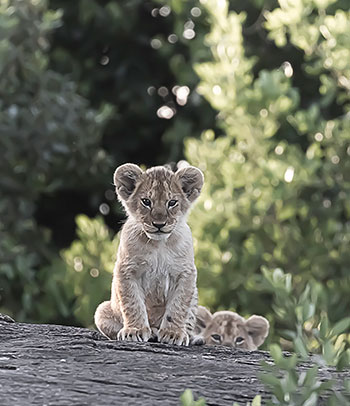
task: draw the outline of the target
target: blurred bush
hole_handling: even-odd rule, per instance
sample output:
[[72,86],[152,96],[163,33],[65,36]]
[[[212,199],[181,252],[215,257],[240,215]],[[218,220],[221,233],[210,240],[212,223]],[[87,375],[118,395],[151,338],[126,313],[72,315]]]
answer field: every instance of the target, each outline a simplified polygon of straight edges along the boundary
[[81,215],[77,217],[77,232],[78,240],[74,241],[70,248],[62,252],[62,256],[66,265],[66,269],[64,277],[64,287],[67,297],[72,298],[72,303],[71,310],[79,323],[86,326],[92,325],[94,313],[98,304],[110,297],[110,290],[114,265],[118,246],[119,238],[116,236],[112,239],[110,231],[101,217],[90,219],[87,216]]
[[[40,196],[77,184],[95,184],[92,180],[108,168],[108,158],[100,146],[102,130],[106,112],[98,113],[90,109],[86,100],[77,94],[75,85],[65,77],[50,70],[47,57],[49,32],[60,24],[59,13],[46,10],[45,1],[31,1],[9,0],[0,3],[0,33],[1,39],[0,54],[0,92],[1,96],[0,129],[0,170],[1,174],[0,183],[0,305],[4,311],[21,320],[38,320],[39,298],[52,295],[57,286],[48,286],[49,290],[43,290],[42,281],[50,278],[50,274],[39,273],[38,268],[50,262],[54,251],[50,243],[50,232],[38,226],[34,217]],[[54,314],[56,320],[60,314]]]
[[[71,2],[60,0],[49,0],[50,8],[63,10],[62,26],[53,33],[49,64],[57,71],[68,74],[77,83],[79,91],[88,98],[92,106],[99,108],[106,103],[114,107],[114,113],[103,134],[103,145],[119,164],[129,161],[151,165],[179,160],[182,156],[183,140],[186,135],[199,136],[202,130],[213,124],[214,112],[206,100],[200,98],[195,90],[198,78],[193,69],[193,62],[209,58],[209,52],[203,45],[203,36],[207,30],[208,24],[202,16],[193,17],[190,11],[197,2],[179,0],[171,2],[157,1],[131,0],[122,2],[115,0],[78,0]],[[184,25],[191,16],[196,24],[196,36],[190,40],[184,36]],[[177,97],[177,91],[182,89]]]
[[302,100],[303,89],[294,83],[294,66],[287,60],[274,69],[263,69],[253,75],[256,58],[248,57],[243,44],[242,27],[245,16],[229,10],[227,1],[206,0],[205,4],[212,26],[206,40],[212,51],[213,61],[197,65],[196,70],[201,79],[198,90],[219,111],[218,120],[225,135],[217,137],[212,130],[205,131],[200,140],[188,140],[186,154],[189,161],[203,170],[206,175],[205,187],[200,200],[190,220],[195,239],[196,260],[199,271],[200,301],[212,308],[232,308],[247,314],[255,313],[268,315],[280,330],[291,322],[288,317],[277,321],[271,306],[271,292],[265,289],[261,267],[280,268],[295,276],[295,289],[300,290],[306,281],[316,280],[323,285],[325,298],[324,309],[333,322],[348,315],[350,303],[349,243],[350,237],[350,149],[349,90],[347,80],[349,76],[349,11],[337,10],[334,1],[316,1],[280,2],[280,6],[269,12],[264,12],[266,33],[281,48],[295,49],[304,54],[299,74],[303,75],[304,81],[317,80],[319,87],[311,100]]

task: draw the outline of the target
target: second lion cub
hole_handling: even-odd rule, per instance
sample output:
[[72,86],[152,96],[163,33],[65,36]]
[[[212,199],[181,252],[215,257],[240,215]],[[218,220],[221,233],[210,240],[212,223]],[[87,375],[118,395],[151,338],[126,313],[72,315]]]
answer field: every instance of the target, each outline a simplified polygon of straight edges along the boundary
[[202,344],[230,346],[247,350],[255,350],[264,343],[269,331],[269,323],[267,319],[261,316],[254,315],[246,320],[237,313],[230,311],[218,311],[212,315],[204,306],[198,306],[196,327],[195,332],[197,336],[194,340],[194,344]]
[[195,167],[187,166],[174,173],[164,167],[155,167],[143,172],[136,164],[125,164],[116,169],[114,176],[116,192],[128,215],[128,219],[122,229],[116,264],[114,270],[110,300],[99,304],[95,314],[95,323],[99,330],[110,339],[137,341],[147,341],[154,333],[160,342],[188,346],[195,324],[197,305],[196,270],[194,259],[191,231],[186,222],[186,215],[191,205],[200,193],[204,180],[202,172]]

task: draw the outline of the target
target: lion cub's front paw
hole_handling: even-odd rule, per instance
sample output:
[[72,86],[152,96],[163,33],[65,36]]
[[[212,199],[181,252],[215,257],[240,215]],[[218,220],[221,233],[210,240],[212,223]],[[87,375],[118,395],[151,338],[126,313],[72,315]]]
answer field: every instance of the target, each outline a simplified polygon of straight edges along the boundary
[[205,339],[202,337],[198,335],[194,337],[190,340],[191,344],[191,345],[195,345],[199,346],[201,345],[205,345]]
[[147,342],[151,336],[151,331],[149,327],[139,328],[128,327],[124,327],[119,331],[117,336],[117,340],[122,340],[140,342]]
[[181,329],[171,328],[164,328],[159,330],[158,334],[158,338],[159,342],[164,343],[171,344],[188,346],[190,341],[188,334]]

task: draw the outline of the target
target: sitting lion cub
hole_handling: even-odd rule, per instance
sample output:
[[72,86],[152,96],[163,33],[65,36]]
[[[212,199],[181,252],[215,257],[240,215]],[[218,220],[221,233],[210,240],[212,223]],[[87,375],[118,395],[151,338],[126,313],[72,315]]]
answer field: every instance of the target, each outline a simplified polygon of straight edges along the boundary
[[220,345],[231,346],[242,349],[251,350],[256,350],[265,340],[269,331],[269,322],[262,316],[253,315],[246,320],[235,312],[227,311],[219,311],[212,314],[204,307],[198,306],[196,327],[195,332],[197,335],[194,340],[194,344],[201,344]]
[[111,300],[100,304],[95,313],[95,323],[100,332],[111,339],[147,342],[154,333],[160,342],[181,345],[188,345],[194,329],[197,306],[196,270],[194,259],[191,231],[186,222],[186,215],[191,205],[200,194],[204,179],[201,171],[195,167],[187,166],[174,172],[164,167],[153,167],[144,172],[135,164],[126,164],[117,168],[114,175],[114,182],[117,194],[128,214],[128,218],[122,230],[111,290]]

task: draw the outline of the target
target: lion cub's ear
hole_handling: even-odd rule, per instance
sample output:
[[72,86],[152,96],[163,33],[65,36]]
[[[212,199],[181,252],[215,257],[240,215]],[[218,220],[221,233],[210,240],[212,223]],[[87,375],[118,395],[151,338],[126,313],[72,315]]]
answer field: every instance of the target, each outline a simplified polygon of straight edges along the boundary
[[206,328],[212,320],[213,316],[208,309],[202,306],[198,306],[196,320],[196,334],[201,334]]
[[202,172],[198,168],[191,166],[186,166],[176,171],[175,175],[180,184],[183,191],[186,195],[188,200],[192,202],[198,197],[201,191],[204,181],[204,177]]
[[116,187],[116,193],[120,199],[126,201],[133,192],[135,188],[138,178],[142,175],[143,171],[137,165],[128,163],[120,166],[116,170],[113,178],[114,180],[114,184]]
[[253,315],[246,321],[245,325],[247,329],[248,334],[252,337],[254,344],[258,347],[263,344],[264,341],[268,334],[269,330],[269,323],[267,319],[261,316]]

